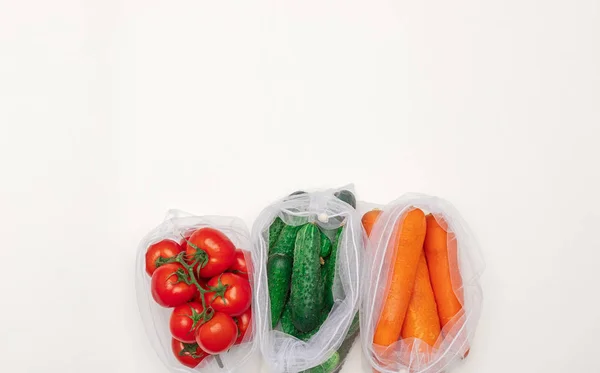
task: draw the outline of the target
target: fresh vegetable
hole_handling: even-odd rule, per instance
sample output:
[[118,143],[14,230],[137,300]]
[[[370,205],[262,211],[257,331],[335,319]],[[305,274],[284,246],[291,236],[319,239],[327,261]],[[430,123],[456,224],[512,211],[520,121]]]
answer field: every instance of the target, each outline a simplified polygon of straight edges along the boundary
[[148,247],[145,257],[146,271],[151,277],[155,270],[159,267],[178,255],[184,249],[176,242],[171,240],[165,239],[153,244]]
[[198,291],[194,285],[188,283],[188,274],[182,265],[178,263],[170,263],[163,265],[155,270],[152,276],[151,283],[151,290],[154,300],[160,305],[164,307],[175,307],[185,303],[195,297]]
[[333,287],[335,276],[337,257],[339,244],[341,236],[343,231],[343,227],[341,227],[337,230],[335,238],[332,244],[332,248],[331,253],[328,259],[326,259],[322,269],[322,278],[324,282],[324,305],[325,309],[330,310],[334,303],[333,291]]
[[199,365],[201,361],[205,359],[209,355],[199,347],[197,343],[185,343],[173,338],[171,345],[173,353],[177,360],[182,364],[188,367],[193,368]]
[[413,338],[417,338],[422,340],[431,346],[434,346],[440,334],[440,322],[438,318],[438,313],[426,260],[424,254],[421,254],[418,265],[412,296],[410,300],[402,330],[401,335],[403,339]]
[[224,273],[214,277],[208,281],[207,285],[209,292],[205,293],[206,303],[216,311],[223,312],[231,316],[237,316],[242,314],[250,307],[251,301],[251,286],[247,279],[233,273]]
[[302,226],[295,226],[285,225],[282,229],[278,239],[271,251],[270,249],[269,255],[278,254],[284,254],[293,257],[294,253],[294,245],[296,237],[298,232]]
[[187,242],[186,253],[186,258],[189,264],[197,263],[194,268],[195,272],[199,277],[210,278],[223,272],[233,265],[235,258],[235,252],[236,248],[226,235],[215,229],[206,227],[198,229],[192,234]]
[[368,236],[370,236],[373,227],[376,221],[379,217],[381,215],[382,211],[378,209],[374,209],[364,214],[361,220],[364,228]]
[[196,229],[191,229],[186,231],[182,234],[183,236],[184,237],[180,240],[180,244],[184,251],[185,251],[187,246],[187,242],[189,241],[190,236],[194,233]]
[[373,343],[377,345],[388,346],[397,341],[400,337],[407,309],[412,295],[419,259],[423,251],[423,243],[426,231],[426,222],[424,212],[415,208],[406,213],[403,218],[399,220],[394,239],[391,243],[390,249],[394,250],[395,259],[392,264],[391,273],[388,280],[387,293],[374,334]]
[[334,193],[334,196],[350,205],[351,207],[355,209],[356,207],[356,198],[353,193],[347,190],[341,190]]
[[243,340],[246,333],[251,323],[252,312],[250,307],[244,313],[234,318],[234,322],[235,321],[238,328],[238,336],[234,344],[240,344]]
[[308,332],[302,332],[298,330],[292,322],[292,318],[290,304],[288,303],[285,308],[283,313],[281,317],[281,325],[282,329],[285,333],[293,336],[301,340],[306,341],[310,339],[313,335],[317,333],[320,328],[320,326],[324,323],[328,316],[328,313],[323,311],[320,314],[318,325],[312,330]]
[[289,295],[292,272],[292,259],[290,256],[282,254],[274,254],[269,257],[267,265],[267,274],[271,313],[272,327],[274,328],[278,323]]
[[353,319],[348,332],[347,335],[350,336],[357,332],[358,332],[360,324],[359,321],[359,314],[357,311]]
[[344,341],[338,350],[339,357],[340,359],[340,363],[335,370],[335,372],[339,372],[341,369],[343,364],[353,345],[355,341],[358,336],[357,329],[353,334],[349,333],[347,335]]
[[174,338],[182,342],[189,343],[195,343],[195,332],[199,325],[205,321],[203,315],[203,308],[202,304],[195,302],[191,302],[175,307],[171,315],[169,324],[171,333]]
[[277,217],[275,219],[269,228],[269,251],[271,251],[277,240],[281,232],[285,225],[285,224],[281,218]]
[[331,373],[336,369],[340,362],[340,356],[338,352],[336,350],[331,356],[331,357],[322,364],[304,371],[303,373]]
[[320,270],[320,243],[321,237],[319,229],[315,224],[306,224],[300,230],[297,235],[295,243],[290,295],[290,304],[292,320],[298,330],[304,332],[308,332],[314,329],[318,324],[319,318],[319,314],[323,306],[323,292],[319,291],[321,278]]
[[[448,235],[447,230],[447,224],[442,221],[443,226],[441,226],[433,215],[429,214],[426,218],[427,224],[427,231],[424,244],[424,250],[429,268],[429,274],[433,291],[437,305],[438,314],[442,328],[462,310],[461,301],[463,296],[462,291],[461,277],[457,265],[457,248],[455,234]],[[458,295],[454,292],[454,288],[461,289],[457,291]]]
[[236,274],[247,279],[249,278],[249,269],[248,265],[244,251],[240,249],[236,249],[235,254],[235,260],[232,266],[228,270],[228,271]]
[[215,312],[212,318],[208,321],[200,326],[196,331],[196,341],[201,348],[208,353],[214,355],[227,351],[235,342],[238,337],[238,328],[232,317],[222,312]]
[[321,232],[321,240],[320,257],[324,258],[328,257],[331,253],[332,249],[332,244],[330,240],[326,234],[322,231]]

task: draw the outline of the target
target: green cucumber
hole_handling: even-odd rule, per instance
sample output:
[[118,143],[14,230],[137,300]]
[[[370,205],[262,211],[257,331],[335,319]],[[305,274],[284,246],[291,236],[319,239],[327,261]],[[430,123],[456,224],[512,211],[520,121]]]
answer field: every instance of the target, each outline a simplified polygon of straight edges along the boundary
[[332,248],[332,244],[330,240],[326,234],[322,231],[321,232],[321,240],[320,257],[324,258],[328,257],[331,253]]
[[339,358],[340,358],[339,363],[340,364],[336,367],[335,372],[339,372],[341,369],[345,360],[351,349],[354,344],[355,341],[359,334],[355,332],[355,333],[351,335],[349,333],[346,337],[346,338],[338,350]]
[[329,313],[321,312],[318,326],[311,331],[307,332],[302,332],[297,329],[294,325],[292,321],[291,313],[291,309],[288,302],[285,308],[281,317],[281,323],[282,329],[285,333],[293,336],[301,340],[306,341],[310,339],[313,335],[317,333],[320,328],[320,326],[324,323],[328,316]]
[[330,358],[320,365],[309,369],[302,372],[305,373],[331,373],[336,369],[340,362],[340,356],[338,352],[336,352],[338,351],[334,352]]
[[359,314],[357,311],[349,328],[346,339],[347,338],[348,338],[356,333],[359,329]]
[[324,283],[324,307],[330,310],[334,303],[333,294],[333,287],[335,275],[338,250],[339,243],[341,235],[343,231],[343,227],[341,227],[337,230],[335,238],[332,244],[332,251],[328,259],[326,260],[322,270],[324,271],[323,277]]
[[356,198],[353,193],[347,190],[341,190],[334,193],[334,196],[346,203],[350,205],[352,208],[356,209]]
[[290,304],[292,319],[295,327],[302,332],[308,332],[317,327],[319,319],[319,315],[323,307],[323,291],[319,291],[321,287],[320,283],[321,279],[320,250],[320,244],[321,236],[319,228],[314,224],[310,223],[303,226],[297,234],[295,241],[293,267],[291,281]]
[[269,228],[269,252],[271,251],[285,225],[285,223],[278,217],[277,216]]
[[289,294],[292,271],[292,258],[286,255],[280,254],[273,254],[268,258],[267,269],[268,285],[271,313],[272,327],[275,328],[281,316]]
[[294,247],[296,236],[298,232],[302,226],[295,226],[285,225],[282,229],[280,234],[276,242],[272,248],[269,252],[270,255],[275,254],[283,254],[288,255],[291,259],[294,254]]

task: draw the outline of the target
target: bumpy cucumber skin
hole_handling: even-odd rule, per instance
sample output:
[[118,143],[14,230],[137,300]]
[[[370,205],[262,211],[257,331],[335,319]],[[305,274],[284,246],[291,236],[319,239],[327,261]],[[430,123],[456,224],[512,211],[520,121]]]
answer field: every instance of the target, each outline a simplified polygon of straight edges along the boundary
[[269,252],[270,252],[277,241],[280,234],[285,225],[285,223],[278,217],[276,217],[276,218],[273,222],[269,228]]
[[272,326],[274,329],[280,319],[289,294],[293,263],[292,257],[282,254],[274,254],[269,256],[267,267],[268,286],[270,301]]
[[351,206],[355,209],[356,209],[356,198],[353,193],[347,190],[341,190],[334,193],[334,196],[350,205]]
[[330,240],[326,234],[322,231],[321,232],[321,242],[320,255],[323,259],[324,258],[328,257],[331,253],[332,248],[332,244]]
[[291,310],[288,302],[285,308],[282,315],[281,320],[282,331],[301,340],[306,341],[310,339],[313,335],[317,333],[320,328],[320,326],[324,323],[328,316],[328,313],[323,312],[321,313],[318,326],[311,331],[307,332],[302,332],[297,329],[294,325],[292,321]]
[[294,247],[296,236],[298,232],[302,226],[295,226],[285,225],[282,229],[277,240],[270,251],[269,250],[269,255],[278,254],[283,254],[287,255],[292,259],[294,255]]
[[323,277],[324,283],[324,305],[325,309],[331,309],[334,303],[333,294],[333,285],[335,276],[336,264],[338,252],[338,248],[341,235],[343,231],[343,227],[339,227],[337,231],[334,241],[332,244],[332,250],[330,255],[328,259],[326,260],[322,270],[324,271]]
[[323,307],[323,292],[320,283],[321,279],[320,250],[320,246],[321,234],[319,228],[314,224],[310,223],[303,226],[297,234],[295,244],[290,296],[290,304],[292,319],[295,327],[302,332],[308,332],[317,327],[320,313]]

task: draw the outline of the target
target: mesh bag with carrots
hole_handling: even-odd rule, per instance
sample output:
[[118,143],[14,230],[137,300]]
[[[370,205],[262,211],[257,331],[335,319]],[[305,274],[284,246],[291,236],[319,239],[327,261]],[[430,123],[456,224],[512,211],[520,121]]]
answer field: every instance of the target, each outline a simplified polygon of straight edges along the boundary
[[350,188],[309,192],[299,191],[283,198],[264,209],[253,226],[252,239],[255,247],[253,261],[256,266],[255,289],[253,305],[257,326],[257,335],[264,359],[273,372],[292,373],[331,373],[339,371],[358,334],[359,324],[358,310],[359,306],[361,273],[360,266],[364,249],[364,237],[359,214],[355,209],[356,200]]
[[446,371],[468,355],[481,310],[482,292],[478,279],[485,266],[474,238],[463,219],[451,204],[439,198],[423,195],[407,195],[386,206],[366,212],[363,216],[362,221],[369,238],[365,264],[364,296],[361,311],[361,340],[364,353],[374,370],[382,373],[415,372],[436,373]]

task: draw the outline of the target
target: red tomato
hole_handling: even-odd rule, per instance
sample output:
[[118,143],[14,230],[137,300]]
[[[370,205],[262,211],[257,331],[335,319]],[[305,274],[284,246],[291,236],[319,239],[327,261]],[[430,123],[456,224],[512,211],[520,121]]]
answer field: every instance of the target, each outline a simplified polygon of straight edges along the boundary
[[194,302],[189,302],[174,308],[170,318],[170,328],[173,338],[186,343],[195,343],[195,331],[203,320],[201,315],[203,311],[202,304]]
[[146,260],[146,272],[151,276],[158,266],[165,264],[160,262],[171,258],[176,256],[184,250],[179,244],[171,240],[165,239],[153,244],[148,247],[145,258]]
[[155,270],[152,276],[151,283],[151,290],[154,300],[160,305],[164,307],[175,307],[185,303],[194,297],[198,291],[194,285],[189,285],[184,282],[184,278],[187,276],[187,272],[181,264],[177,263],[172,263],[163,265]]
[[235,245],[221,232],[212,228],[200,228],[193,233],[190,237],[186,249],[186,256],[189,263],[199,262],[194,268],[199,277],[209,278],[224,272],[232,265],[235,260]]
[[183,234],[183,238],[180,240],[180,244],[184,250],[185,250],[187,246],[187,242],[189,239],[191,235],[195,230],[189,230],[191,231],[187,231]]
[[238,336],[236,340],[235,344],[240,344],[242,341],[246,332],[249,327],[251,323],[251,317],[252,313],[251,308],[248,308],[244,313],[239,316],[234,318],[238,327]]
[[211,320],[201,325],[196,331],[196,341],[201,348],[208,353],[214,355],[227,351],[232,346],[236,340],[238,335],[238,329],[234,320],[227,314],[220,312],[215,312]]
[[214,277],[208,281],[207,285],[210,292],[205,293],[206,302],[216,311],[224,312],[232,316],[236,316],[240,315],[250,307],[251,301],[251,287],[248,280],[240,276],[233,273],[225,273]]
[[191,368],[195,368],[202,360],[209,355],[204,351],[195,343],[184,343],[173,338],[171,345],[173,353],[179,362],[186,366]]
[[243,277],[248,278],[248,274],[249,270],[244,253],[244,251],[238,248],[235,252],[235,260],[233,264],[228,270],[230,272],[235,273]]

